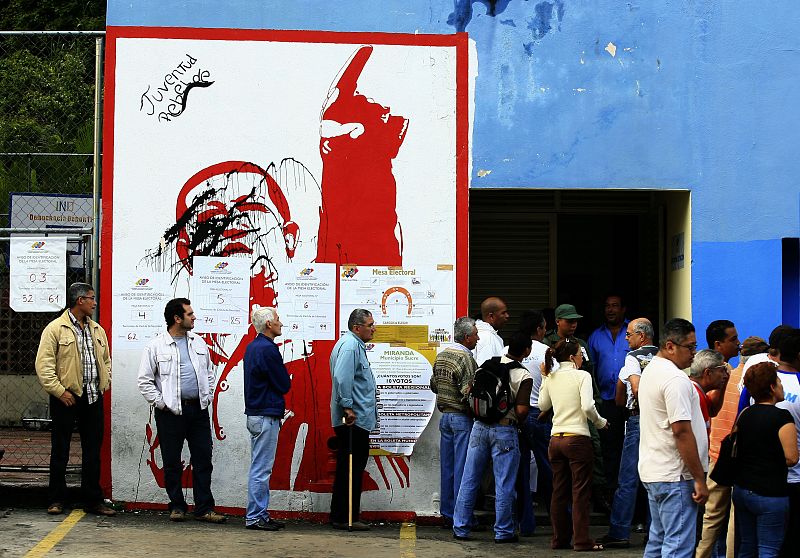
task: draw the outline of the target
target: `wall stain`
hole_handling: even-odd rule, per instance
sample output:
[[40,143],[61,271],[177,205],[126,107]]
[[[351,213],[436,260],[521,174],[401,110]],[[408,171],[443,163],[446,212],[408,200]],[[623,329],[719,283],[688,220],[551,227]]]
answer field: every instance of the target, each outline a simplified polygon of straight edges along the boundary
[[485,5],[487,15],[494,17],[502,13],[506,8],[511,0],[454,0],[454,10],[448,17],[447,24],[455,27],[457,32],[464,32],[471,20],[473,15],[473,3],[479,3]]
[[557,22],[556,27],[560,32],[565,9],[563,0],[553,0],[552,2],[544,1],[535,5],[535,16],[528,20],[527,28],[531,31],[532,35],[533,41],[524,43],[523,46],[528,56],[532,56],[534,46],[536,45],[536,41],[543,39],[553,28],[553,17]]

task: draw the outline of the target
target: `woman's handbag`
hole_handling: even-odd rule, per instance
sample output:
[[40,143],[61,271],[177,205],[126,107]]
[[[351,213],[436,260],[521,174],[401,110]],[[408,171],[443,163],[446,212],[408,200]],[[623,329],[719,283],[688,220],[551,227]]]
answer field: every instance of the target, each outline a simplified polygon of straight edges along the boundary
[[737,452],[737,432],[738,418],[729,434],[724,437],[720,444],[720,448],[718,458],[714,467],[709,476],[713,480],[719,485],[724,486],[733,486],[736,475],[738,471]]

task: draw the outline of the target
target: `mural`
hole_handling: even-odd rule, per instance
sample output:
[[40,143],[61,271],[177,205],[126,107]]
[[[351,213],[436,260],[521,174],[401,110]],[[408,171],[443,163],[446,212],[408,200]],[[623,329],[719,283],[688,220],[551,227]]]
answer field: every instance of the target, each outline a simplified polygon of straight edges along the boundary
[[[174,295],[191,297],[189,286],[194,255],[248,258],[250,267],[250,306],[281,306],[277,265],[281,262],[398,265],[408,262],[455,264],[457,136],[454,47],[369,43],[342,44],[298,41],[270,42],[270,32],[257,32],[252,41],[205,38],[213,30],[197,31],[198,39],[126,37],[126,29],[108,30],[114,36],[108,59],[114,64],[113,131],[113,200],[105,206],[114,217],[104,241],[111,239],[111,266],[116,271],[135,269],[167,272]],[[293,379],[271,484],[273,491],[329,491],[330,379],[328,361],[334,342],[282,337],[279,345]],[[147,502],[164,501],[158,437],[143,400],[134,389],[138,352],[126,347],[113,347],[117,371],[112,405],[114,498]],[[241,362],[246,346],[256,335],[251,326],[245,335],[203,333],[218,372],[211,419],[215,445],[214,495],[220,505],[244,506],[249,444],[243,417]],[[396,505],[409,506],[410,458],[374,455],[365,489],[398,491]],[[163,75],[134,63],[138,60],[177,61],[164,64]],[[139,452],[139,466],[130,462]]]

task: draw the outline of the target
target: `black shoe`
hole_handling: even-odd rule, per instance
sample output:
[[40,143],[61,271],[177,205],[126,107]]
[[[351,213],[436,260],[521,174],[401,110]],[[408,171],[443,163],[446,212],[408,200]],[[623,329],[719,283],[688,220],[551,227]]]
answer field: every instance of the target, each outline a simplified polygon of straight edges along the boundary
[[276,525],[278,528],[283,529],[286,527],[285,523],[281,521],[273,519],[274,518],[269,518],[267,522]]
[[630,543],[628,539],[621,539],[612,537],[608,534],[597,539],[596,538],[596,542],[601,544],[605,547],[614,548],[630,548]]
[[494,541],[497,544],[515,543],[519,542],[519,538],[516,534],[511,537],[505,538],[495,538]]
[[469,541],[471,540],[469,536],[462,536],[454,533],[453,536],[454,539],[461,541]]
[[352,522],[352,526],[348,525],[348,523],[338,523],[336,522],[332,523],[333,528],[337,530],[358,531],[370,531],[370,526],[364,522],[358,521]]
[[259,519],[258,521],[252,524],[247,524],[244,528],[252,530],[269,531],[277,531],[281,529],[274,520],[269,520]]

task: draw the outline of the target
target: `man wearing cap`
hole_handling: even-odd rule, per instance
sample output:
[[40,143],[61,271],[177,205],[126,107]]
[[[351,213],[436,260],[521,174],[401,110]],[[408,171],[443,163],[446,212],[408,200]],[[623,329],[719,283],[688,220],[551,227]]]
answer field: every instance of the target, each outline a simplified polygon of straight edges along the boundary
[[594,377],[594,365],[590,358],[589,348],[587,342],[574,336],[578,323],[583,316],[577,313],[575,306],[570,304],[562,304],[555,309],[556,329],[546,336],[542,341],[552,348],[558,341],[569,338],[574,339],[581,345],[584,364],[582,368],[587,371]]
[[481,319],[476,320],[476,327],[478,331],[479,338],[474,351],[476,361],[479,366],[491,358],[503,356],[504,341],[497,332],[509,320],[509,314],[505,302],[498,297],[490,297],[481,302]]

